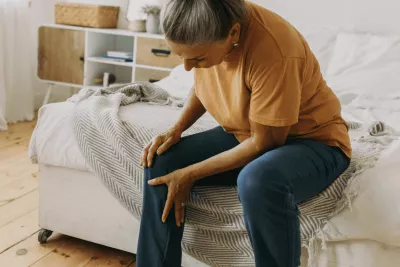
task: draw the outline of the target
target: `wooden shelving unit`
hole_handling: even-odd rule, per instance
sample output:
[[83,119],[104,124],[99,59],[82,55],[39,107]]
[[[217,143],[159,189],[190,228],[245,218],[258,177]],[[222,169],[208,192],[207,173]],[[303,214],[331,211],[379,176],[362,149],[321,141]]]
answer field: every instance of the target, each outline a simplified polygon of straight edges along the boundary
[[[38,78],[49,85],[46,96],[43,103],[46,104],[51,93],[53,85],[63,85],[69,87],[81,88],[88,87],[95,88],[103,86],[94,82],[96,78],[102,77],[105,72],[116,75],[116,82],[121,84],[139,81],[155,81],[166,77],[174,67],[182,63],[181,59],[169,51],[163,35],[159,35],[133,32],[121,29],[100,29],[51,24],[41,26],[38,31],[39,37]],[[133,53],[133,62],[120,62],[103,58],[107,51],[117,51]]]

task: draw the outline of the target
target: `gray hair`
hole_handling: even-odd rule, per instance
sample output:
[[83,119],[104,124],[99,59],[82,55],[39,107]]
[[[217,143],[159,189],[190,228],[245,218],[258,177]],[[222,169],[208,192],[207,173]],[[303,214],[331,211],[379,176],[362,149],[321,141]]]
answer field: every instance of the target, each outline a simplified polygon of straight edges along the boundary
[[177,43],[191,45],[196,45],[218,41],[225,39],[228,35],[230,30],[235,23],[243,23],[247,17],[248,9],[245,0],[167,0],[161,12],[161,26],[166,38],[171,41]]

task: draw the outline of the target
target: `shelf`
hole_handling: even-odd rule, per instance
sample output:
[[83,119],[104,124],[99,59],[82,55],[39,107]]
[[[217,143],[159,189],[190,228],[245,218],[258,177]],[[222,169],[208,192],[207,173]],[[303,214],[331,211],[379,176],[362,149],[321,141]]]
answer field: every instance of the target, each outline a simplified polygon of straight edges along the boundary
[[100,57],[89,57],[85,59],[87,60],[85,61],[91,62],[95,62],[108,64],[122,66],[130,67],[134,67],[146,69],[156,70],[163,71],[167,71],[169,72],[173,70],[174,69],[169,68],[159,67],[145,65],[135,64],[132,62],[123,62],[115,61],[113,60]]
[[[46,53],[52,58],[51,64],[46,64],[46,70],[50,73],[55,73],[68,78],[64,81],[58,77],[42,77],[38,75],[38,78],[50,84],[69,86],[79,88],[103,88],[102,84],[96,84],[99,78],[103,77],[104,73],[115,74],[117,83],[121,84],[140,81],[160,80],[167,76],[173,69],[173,64],[162,64],[156,61],[152,61],[144,60],[137,65],[138,47],[143,46],[148,43],[148,47],[159,47],[161,39],[165,39],[163,35],[135,32],[123,29],[101,29],[64,25],[50,24],[52,25],[43,25],[39,27],[43,34],[39,36]],[[108,51],[117,51],[133,53],[133,61],[129,62],[119,61],[104,57]],[[66,71],[62,62],[67,62],[72,58],[71,62],[77,65],[73,70],[77,69],[78,79],[73,80],[69,78],[70,74],[70,70]],[[54,41],[67,36],[70,43],[61,47]],[[49,81],[52,79],[60,80],[58,81]],[[82,55],[84,64],[81,62]],[[118,84],[112,84],[109,86],[114,86]]]
[[164,35],[160,34],[152,34],[144,32],[135,32],[125,29],[117,28],[111,29],[93,28],[76,26],[59,24],[44,24],[43,26],[63,29],[74,30],[79,30],[89,32],[96,32],[106,34],[108,34],[126,36],[132,36],[148,38],[160,39],[164,39]]
[[169,72],[173,70],[172,68],[157,67],[145,65],[135,64],[135,67],[138,68],[148,69],[155,70],[163,71],[167,71]]
[[95,62],[107,64],[116,65],[120,66],[133,67],[134,65],[134,63],[132,62],[121,62],[110,59],[108,59],[100,57],[90,57],[86,58],[86,61],[91,62]]

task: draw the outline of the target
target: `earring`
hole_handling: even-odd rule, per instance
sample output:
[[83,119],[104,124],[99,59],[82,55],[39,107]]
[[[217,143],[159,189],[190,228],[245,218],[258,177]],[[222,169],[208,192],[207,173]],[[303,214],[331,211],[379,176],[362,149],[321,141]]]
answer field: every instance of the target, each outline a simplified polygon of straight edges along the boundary
[[234,43],[232,48],[225,57],[226,57],[231,54],[234,49],[239,45],[238,41],[237,43]]

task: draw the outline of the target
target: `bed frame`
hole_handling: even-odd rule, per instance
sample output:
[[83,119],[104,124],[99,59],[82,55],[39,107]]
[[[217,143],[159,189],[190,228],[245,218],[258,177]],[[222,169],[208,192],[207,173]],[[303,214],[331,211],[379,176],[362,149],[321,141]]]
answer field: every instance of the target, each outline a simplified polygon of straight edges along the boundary
[[[39,233],[38,239],[40,243],[45,243],[53,231],[59,233],[135,254],[137,250],[139,223],[112,195],[96,176],[89,172],[40,164],[39,195],[39,224],[42,229]],[[317,260],[316,267],[392,267],[397,266],[400,261],[400,249],[369,241],[352,241],[345,242],[328,243],[328,250],[321,253]],[[207,267],[209,266],[183,253],[182,263],[184,267]],[[301,267],[306,267],[308,262],[307,250],[302,249]]]
[[[125,251],[132,253],[136,253],[139,227],[139,223],[112,195],[108,190],[95,175],[89,172],[41,164],[40,168],[39,191],[39,224],[42,229],[39,233],[38,239],[40,243],[45,243],[51,235],[53,231],[113,248]],[[185,254],[183,256],[183,266],[192,267],[206,267],[208,266]]]

